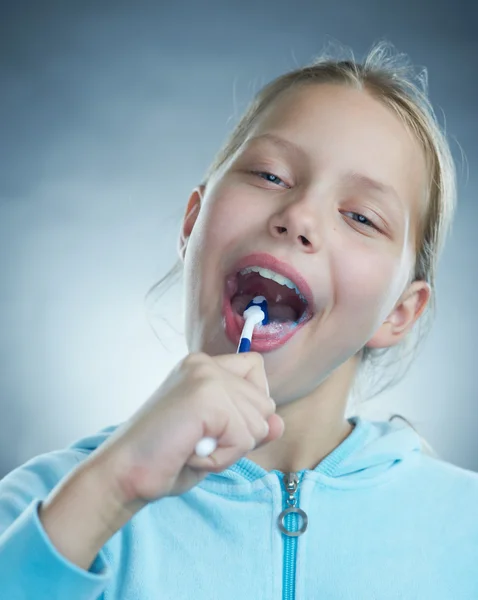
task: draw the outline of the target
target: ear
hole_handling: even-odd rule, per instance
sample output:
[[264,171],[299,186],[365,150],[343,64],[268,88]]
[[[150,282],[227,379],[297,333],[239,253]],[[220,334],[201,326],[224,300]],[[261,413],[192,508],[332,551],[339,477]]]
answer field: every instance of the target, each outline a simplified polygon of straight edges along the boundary
[[400,299],[386,320],[372,338],[365,346],[371,348],[384,348],[393,346],[397,344],[406,336],[425,309],[428,303],[431,293],[431,289],[428,283],[424,281],[414,281],[409,286]]
[[190,236],[199,213],[205,189],[205,185],[200,185],[193,190],[189,199],[181,228],[178,243],[178,252],[182,261],[184,261],[186,250]]

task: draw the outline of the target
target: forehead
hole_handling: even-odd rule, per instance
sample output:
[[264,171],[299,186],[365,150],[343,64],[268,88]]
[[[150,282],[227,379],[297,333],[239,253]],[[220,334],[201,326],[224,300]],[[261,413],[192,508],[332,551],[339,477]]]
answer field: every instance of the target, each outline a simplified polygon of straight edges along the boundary
[[335,174],[339,177],[345,171],[354,172],[394,188],[400,201],[417,220],[423,209],[427,179],[426,161],[421,145],[402,120],[393,110],[367,92],[343,85],[321,84],[310,84],[282,93],[262,114],[248,136],[246,147],[265,144],[277,146],[266,134],[273,134],[292,142],[301,149],[295,158],[307,161],[316,173]]

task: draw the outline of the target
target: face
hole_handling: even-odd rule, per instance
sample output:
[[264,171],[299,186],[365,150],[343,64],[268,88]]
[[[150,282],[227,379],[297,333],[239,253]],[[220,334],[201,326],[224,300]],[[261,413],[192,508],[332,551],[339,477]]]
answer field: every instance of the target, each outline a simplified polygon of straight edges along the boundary
[[263,354],[272,397],[279,404],[310,393],[331,373],[367,345],[385,347],[397,343],[418,317],[428,298],[427,284],[418,282],[407,286],[415,258],[414,249],[418,219],[423,200],[426,180],[425,160],[419,144],[393,112],[367,93],[340,85],[310,85],[283,94],[261,117],[239,149],[208,183],[205,189],[191,197],[183,229],[186,336],[190,352],[203,351],[211,355],[236,352],[237,343],[225,326],[224,311],[225,280],[242,258],[253,253],[265,253],[291,266],[308,283],[312,296],[309,306],[313,316],[287,342]]

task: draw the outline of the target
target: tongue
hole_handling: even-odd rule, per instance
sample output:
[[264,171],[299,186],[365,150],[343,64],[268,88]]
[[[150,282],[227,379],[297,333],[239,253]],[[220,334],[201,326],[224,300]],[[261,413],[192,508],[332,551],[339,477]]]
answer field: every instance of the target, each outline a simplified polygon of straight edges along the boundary
[[[296,312],[292,307],[286,304],[280,304],[273,302],[269,302],[268,298],[268,305],[269,321],[288,322],[295,321],[297,317]],[[231,303],[233,310],[242,316],[245,309],[249,303],[257,294],[239,293],[233,297]]]
[[270,279],[264,278],[257,272],[252,272],[245,275],[238,274],[236,282],[236,292],[231,301],[232,307],[238,314],[242,315],[249,302],[256,296],[263,296],[267,299],[269,316],[269,321],[284,322],[294,322],[298,320],[303,311],[303,306],[295,291]]
[[296,320],[296,313],[294,309],[288,305],[282,304],[278,304],[268,307],[269,319],[271,321],[288,322]]

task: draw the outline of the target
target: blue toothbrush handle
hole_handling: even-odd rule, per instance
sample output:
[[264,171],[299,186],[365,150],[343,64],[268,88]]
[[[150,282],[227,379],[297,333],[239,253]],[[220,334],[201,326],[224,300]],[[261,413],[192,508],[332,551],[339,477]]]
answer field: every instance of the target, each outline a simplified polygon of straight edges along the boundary
[[[195,448],[195,452],[197,456],[202,457],[206,457],[210,455],[217,447],[217,441],[213,438],[209,437],[205,437],[200,440],[197,444]],[[237,354],[247,352],[250,350],[251,344],[251,340],[246,337],[241,338],[239,346],[236,352]]]
[[[195,451],[196,455],[200,457],[207,457],[217,448],[217,440],[210,437],[204,437],[196,444]],[[261,296],[253,299],[246,308],[245,315],[248,308],[253,307],[257,311],[258,306],[263,312],[263,317],[262,324],[266,325],[269,321],[267,303],[266,299]],[[236,353],[248,352],[250,350],[252,333],[254,325],[248,327],[244,327],[243,333],[244,337],[241,337],[239,346]],[[251,330],[249,334],[245,333],[247,329]]]
[[250,340],[246,338],[242,338],[240,342],[240,344],[238,348],[237,353],[241,353],[249,351],[251,346],[251,340]]

